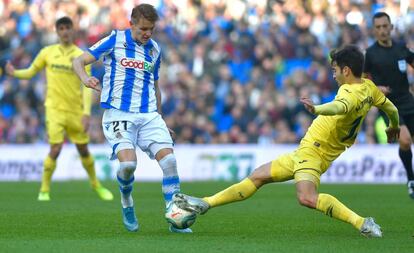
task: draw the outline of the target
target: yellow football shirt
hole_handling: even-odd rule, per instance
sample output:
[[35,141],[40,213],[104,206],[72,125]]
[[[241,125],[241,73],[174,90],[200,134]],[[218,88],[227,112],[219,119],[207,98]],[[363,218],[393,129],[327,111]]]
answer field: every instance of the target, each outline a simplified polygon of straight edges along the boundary
[[363,79],[363,84],[345,84],[341,85],[335,98],[335,100],[344,104],[346,108],[346,114],[329,116],[319,115],[313,122],[302,141],[302,144],[307,143],[317,147],[323,152],[325,157],[330,161],[336,159],[343,151],[354,143],[363,121],[372,106],[380,107],[387,102],[389,102],[382,92],[378,89],[372,81],[368,79]]
[[[83,51],[75,45],[72,45],[65,47],[60,44],[55,44],[43,48],[36,57],[31,65],[28,69],[16,70],[15,69],[14,76],[18,78],[28,79],[32,78],[35,74],[45,68],[46,72],[47,87],[46,92],[45,107],[47,108],[85,114],[90,116],[92,90],[85,87],[84,86],[74,71],[72,65],[72,60],[84,53]],[[86,71],[90,74],[90,65],[86,67]]]

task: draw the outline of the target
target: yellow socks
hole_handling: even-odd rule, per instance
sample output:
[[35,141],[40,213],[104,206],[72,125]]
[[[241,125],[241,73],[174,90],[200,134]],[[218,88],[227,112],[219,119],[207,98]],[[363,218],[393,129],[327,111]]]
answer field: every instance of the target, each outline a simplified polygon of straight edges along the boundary
[[56,167],[56,160],[54,160],[48,155],[44,161],[44,170],[43,170],[41,186],[40,192],[49,192],[50,190],[50,188],[51,178]]
[[101,186],[96,176],[94,164],[94,158],[89,154],[88,156],[84,157],[80,156],[81,162],[82,164],[85,169],[86,170],[90,180],[90,183],[93,189],[97,189],[96,188]]
[[316,209],[324,213],[329,216],[351,224],[359,231],[365,219],[361,217],[348,208],[338,200],[334,197],[328,194],[319,194]]
[[253,195],[257,190],[257,189],[253,182],[248,178],[247,178],[242,181],[229,187],[226,189],[210,197],[203,198],[204,202],[205,201],[212,207],[218,206],[237,201],[241,201],[246,199]]

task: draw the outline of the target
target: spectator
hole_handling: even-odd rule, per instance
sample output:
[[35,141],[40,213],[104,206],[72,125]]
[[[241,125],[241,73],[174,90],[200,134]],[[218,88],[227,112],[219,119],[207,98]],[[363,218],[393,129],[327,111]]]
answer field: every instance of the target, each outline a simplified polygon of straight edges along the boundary
[[[306,131],[312,116],[304,111],[297,98],[306,93],[319,104],[332,100],[337,88],[333,81],[327,56],[331,48],[335,48],[345,43],[355,43],[364,49],[374,41],[369,29],[372,25],[370,18],[374,12],[381,10],[389,12],[396,27],[395,40],[405,40],[410,47],[414,48],[414,6],[391,1],[382,4],[372,4],[368,1],[250,1],[199,1],[184,0],[180,1],[156,1],[155,6],[163,17],[157,28],[158,32],[156,37],[164,51],[160,79],[163,95],[163,110],[166,122],[177,132],[177,143],[276,143],[293,142],[299,140]],[[57,41],[53,26],[55,20],[64,15],[70,15],[75,21],[77,32],[76,44],[85,49],[113,30],[127,28],[130,7],[134,4],[133,0],[52,1],[52,0],[36,1],[3,1],[0,5],[0,63],[12,58],[17,60],[12,63],[19,67],[25,67],[43,46]],[[6,78],[0,79],[0,142],[45,142],[43,118],[42,105],[45,76],[40,75],[29,81],[13,81]],[[102,143],[104,139],[98,130],[102,111],[94,100],[90,130],[92,143]],[[374,124],[375,114],[372,119],[365,122],[363,138],[357,141],[367,143],[376,142]],[[102,78],[102,65],[94,65],[93,72],[98,78]],[[29,98],[20,104],[16,104],[20,93]],[[410,69],[407,77],[414,83],[414,72]],[[16,53],[11,57],[11,48]]]

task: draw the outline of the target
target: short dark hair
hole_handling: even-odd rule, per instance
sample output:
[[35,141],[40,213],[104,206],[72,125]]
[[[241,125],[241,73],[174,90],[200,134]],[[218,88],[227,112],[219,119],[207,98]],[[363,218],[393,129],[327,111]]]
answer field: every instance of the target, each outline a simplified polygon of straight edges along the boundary
[[55,27],[57,30],[59,26],[62,25],[70,25],[68,26],[73,27],[73,23],[71,19],[72,18],[70,18],[66,16],[65,17],[59,18],[55,23]]
[[364,63],[364,56],[360,49],[357,46],[353,45],[347,45],[339,49],[333,50],[330,52],[331,62],[335,62],[339,66],[341,70],[346,66],[350,68],[352,72],[355,77],[361,77],[362,75]]
[[376,13],[375,13],[372,19],[373,24],[375,20],[376,19],[384,17],[387,17],[388,20],[391,24],[391,20],[390,17],[387,13],[383,12],[378,12]]
[[153,5],[147,4],[140,4],[133,8],[131,15],[131,20],[134,21],[138,22],[140,18],[144,18],[151,22],[155,23],[159,18],[158,14],[156,10]]

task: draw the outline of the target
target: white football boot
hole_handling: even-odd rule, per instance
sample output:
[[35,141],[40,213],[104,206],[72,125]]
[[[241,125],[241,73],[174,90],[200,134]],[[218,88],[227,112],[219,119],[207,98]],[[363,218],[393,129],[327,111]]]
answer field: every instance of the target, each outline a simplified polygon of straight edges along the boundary
[[195,212],[198,214],[205,214],[208,210],[210,207],[208,203],[202,199],[186,195],[182,193],[177,193],[173,195],[173,202],[179,207],[185,210]]
[[360,233],[366,237],[373,237],[378,238],[382,237],[382,232],[381,227],[377,224],[375,222],[373,218],[372,217],[368,217],[364,219],[364,222],[360,230]]

